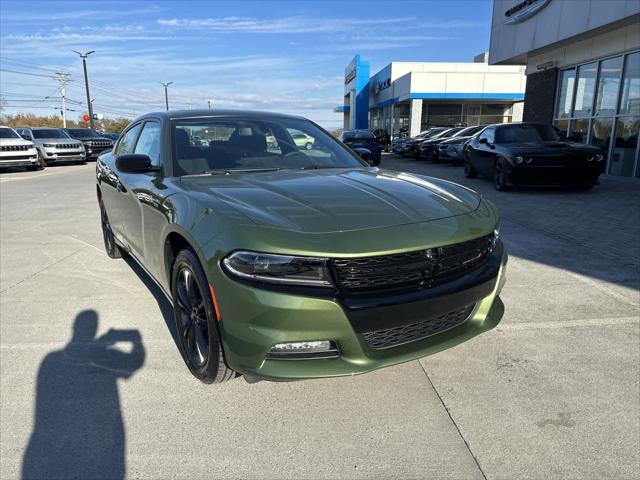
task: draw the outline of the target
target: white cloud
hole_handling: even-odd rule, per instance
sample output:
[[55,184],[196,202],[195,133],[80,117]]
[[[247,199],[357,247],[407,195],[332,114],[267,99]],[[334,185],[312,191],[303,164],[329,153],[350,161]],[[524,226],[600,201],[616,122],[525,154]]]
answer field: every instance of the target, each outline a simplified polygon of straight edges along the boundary
[[157,23],[165,27],[188,29],[204,29],[219,32],[240,32],[262,34],[335,32],[360,26],[402,24],[415,21],[415,17],[401,17],[353,19],[337,18],[288,17],[269,19],[260,19],[249,17],[217,17],[213,18],[180,18],[158,19]]

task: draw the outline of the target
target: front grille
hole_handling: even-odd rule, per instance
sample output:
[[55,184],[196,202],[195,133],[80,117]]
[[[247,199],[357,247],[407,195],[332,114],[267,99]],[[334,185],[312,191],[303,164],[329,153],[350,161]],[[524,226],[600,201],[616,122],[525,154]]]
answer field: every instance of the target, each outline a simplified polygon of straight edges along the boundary
[[471,304],[457,310],[437,316],[421,320],[417,322],[406,325],[363,333],[362,335],[368,347],[375,350],[389,348],[425,338],[445,331],[455,327],[465,322],[470,315],[476,304]]
[[111,142],[93,141],[91,143],[92,148],[104,148],[111,147]]
[[34,147],[32,147],[28,145],[10,145],[6,146],[2,146],[0,147],[0,151],[26,151]]
[[58,149],[80,149],[80,146],[77,144],[57,144],[56,147]]
[[334,273],[339,287],[346,292],[355,293],[364,293],[381,290],[423,288],[466,273],[482,263],[490,254],[494,245],[494,235],[488,235],[470,241],[446,246],[398,254],[370,257],[343,259],[336,259],[332,261]]

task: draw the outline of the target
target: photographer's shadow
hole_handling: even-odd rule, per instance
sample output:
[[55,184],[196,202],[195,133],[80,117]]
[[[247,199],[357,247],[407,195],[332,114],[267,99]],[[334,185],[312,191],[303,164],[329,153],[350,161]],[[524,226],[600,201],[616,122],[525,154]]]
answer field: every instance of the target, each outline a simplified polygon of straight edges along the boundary
[[[23,459],[22,479],[41,478],[116,479],[125,477],[125,432],[117,383],[120,378],[127,379],[144,364],[145,352],[138,330],[111,330],[97,339],[98,315],[94,310],[87,310],[80,313],[75,319],[72,339],[63,349],[49,353],[40,366],[37,382],[34,429]],[[129,347],[127,352],[114,347],[116,343]]]

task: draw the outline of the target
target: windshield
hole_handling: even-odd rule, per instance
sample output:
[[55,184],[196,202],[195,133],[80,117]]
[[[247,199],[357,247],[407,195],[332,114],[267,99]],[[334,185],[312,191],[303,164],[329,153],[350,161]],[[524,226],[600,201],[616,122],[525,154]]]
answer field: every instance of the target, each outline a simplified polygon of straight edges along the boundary
[[88,138],[101,138],[101,136],[94,131],[90,129],[67,129],[68,133],[73,137]]
[[515,124],[498,128],[496,134],[496,143],[518,143],[522,142],[533,143],[542,143],[550,141],[560,141],[561,139],[557,132],[552,126],[547,125]]
[[39,139],[67,139],[69,138],[64,131],[57,129],[45,129],[41,130],[32,130],[34,138]]
[[[240,117],[209,117],[205,118],[185,119],[174,120],[172,129],[174,149],[173,162],[175,175],[180,176],[207,173],[231,173],[242,171],[289,169],[362,168],[367,166],[339,142],[308,120],[292,118],[270,118],[260,119]],[[304,134],[304,142],[298,137]]]
[[436,137],[446,131],[446,129],[444,128],[433,128],[419,134],[418,137],[423,138],[431,138]]
[[0,138],[4,138],[8,139],[15,138],[21,138],[18,134],[11,129],[9,128],[0,128]]
[[470,136],[478,131],[483,127],[473,126],[472,127],[468,127],[464,128],[453,135],[452,137],[459,137]]
[[343,133],[343,139],[345,140],[358,138],[356,139],[364,139],[375,140],[375,136],[373,132],[367,131],[349,131]]

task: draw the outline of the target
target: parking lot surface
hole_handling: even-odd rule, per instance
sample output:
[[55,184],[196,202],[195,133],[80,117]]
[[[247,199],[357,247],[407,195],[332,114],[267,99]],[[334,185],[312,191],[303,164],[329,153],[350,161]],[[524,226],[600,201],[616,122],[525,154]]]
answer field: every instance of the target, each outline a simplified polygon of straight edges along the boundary
[[[502,295],[507,310],[499,327],[455,348],[409,363],[360,376],[287,383],[246,383],[242,377],[222,385],[204,386],[190,375],[171,336],[172,308],[151,280],[131,261],[111,260],[104,254],[93,177],[94,164],[49,168],[42,172],[0,174],[0,371],[0,479],[38,475],[55,445],[57,476],[83,471],[85,478],[411,478],[492,479],[515,478],[635,478],[640,467],[640,191],[638,183],[604,177],[592,192],[546,190],[494,191],[490,181],[464,179],[462,169],[385,155],[382,167],[437,176],[475,188],[497,204],[503,216],[502,236],[510,253],[507,284]],[[116,338],[113,331],[134,333]]]

